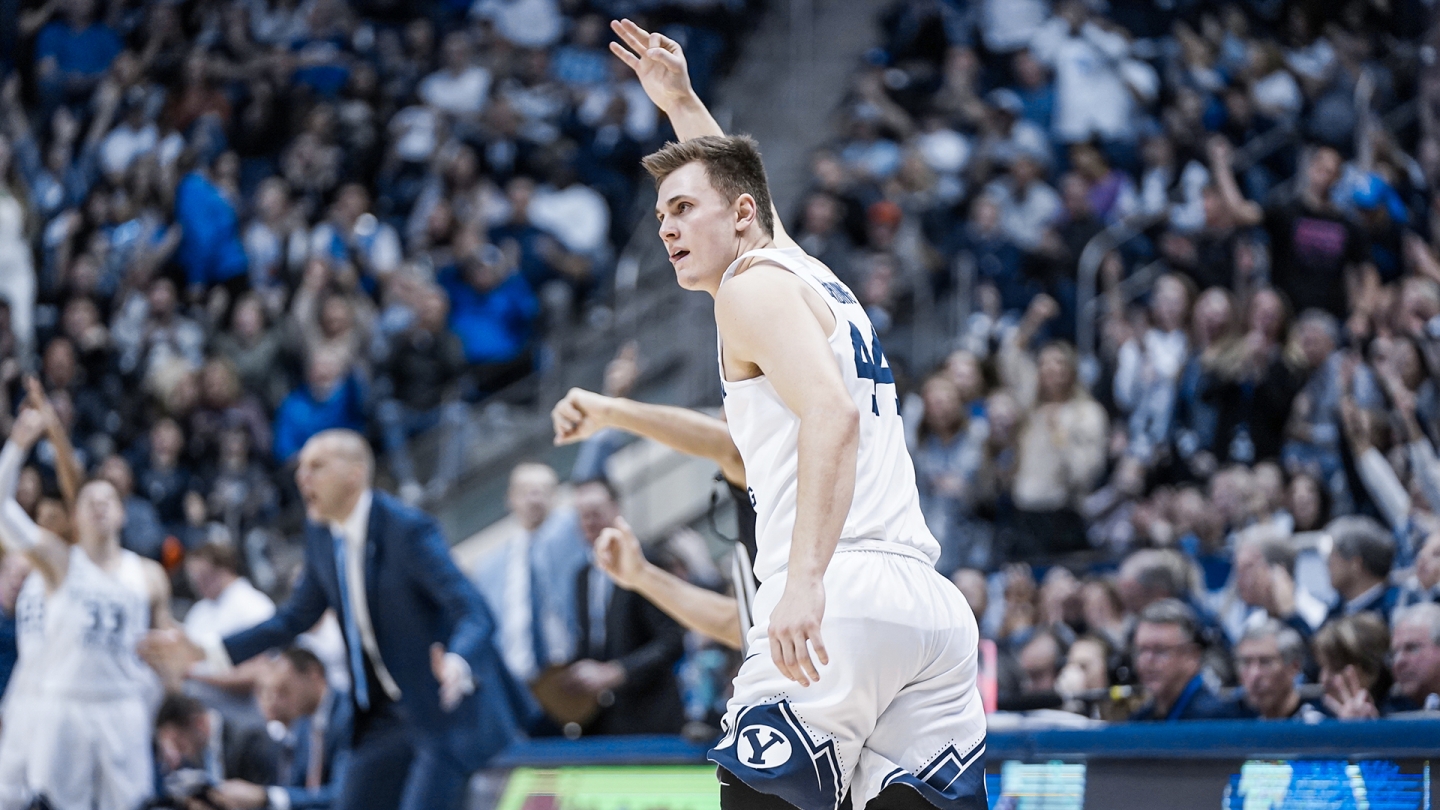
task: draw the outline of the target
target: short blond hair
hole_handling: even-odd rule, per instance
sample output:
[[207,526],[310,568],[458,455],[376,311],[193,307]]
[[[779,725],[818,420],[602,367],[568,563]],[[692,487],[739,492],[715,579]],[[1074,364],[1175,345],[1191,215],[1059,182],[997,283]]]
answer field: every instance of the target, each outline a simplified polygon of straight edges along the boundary
[[642,165],[654,178],[657,188],[669,175],[688,164],[698,162],[704,166],[709,182],[731,204],[742,194],[749,194],[756,201],[758,222],[767,235],[774,236],[774,217],[771,197],[761,155],[756,141],[748,135],[706,136],[678,143],[670,141],[657,151],[642,159]]

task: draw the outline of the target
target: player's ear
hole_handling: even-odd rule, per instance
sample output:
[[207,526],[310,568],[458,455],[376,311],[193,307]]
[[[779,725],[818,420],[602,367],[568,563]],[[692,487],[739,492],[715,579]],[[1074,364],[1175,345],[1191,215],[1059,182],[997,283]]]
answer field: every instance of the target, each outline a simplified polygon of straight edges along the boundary
[[748,193],[741,193],[735,202],[736,222],[736,232],[743,232],[756,225],[758,214],[758,207],[753,196]]

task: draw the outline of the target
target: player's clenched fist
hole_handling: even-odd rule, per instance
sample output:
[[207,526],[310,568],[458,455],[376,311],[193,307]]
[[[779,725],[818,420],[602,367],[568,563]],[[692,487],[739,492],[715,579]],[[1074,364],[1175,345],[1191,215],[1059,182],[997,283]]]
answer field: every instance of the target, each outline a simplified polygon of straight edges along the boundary
[[553,407],[551,416],[555,434],[554,442],[557,446],[569,444],[587,439],[605,425],[603,414],[611,399],[603,395],[573,387],[562,400]]
[[782,675],[804,686],[820,679],[816,659],[820,665],[828,665],[829,659],[821,635],[821,623],[825,607],[825,595],[822,581],[818,579],[811,581],[797,577],[787,580],[784,592],[771,615],[768,632],[772,658]]
[[604,529],[595,542],[594,553],[597,566],[619,586],[634,591],[647,563],[640,544],[627,522],[622,518],[617,518],[615,527]]

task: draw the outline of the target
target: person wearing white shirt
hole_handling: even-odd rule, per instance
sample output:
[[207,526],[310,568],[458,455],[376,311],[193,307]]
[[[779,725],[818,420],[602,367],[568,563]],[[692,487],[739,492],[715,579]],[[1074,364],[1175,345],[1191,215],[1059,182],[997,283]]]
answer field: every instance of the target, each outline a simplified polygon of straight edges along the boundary
[[1132,140],[1137,116],[1131,88],[1152,90],[1157,81],[1153,71],[1140,62],[1128,59],[1130,46],[1125,37],[1087,20],[1088,12],[1080,2],[1069,2],[1060,12],[1037,31],[1029,45],[1036,59],[1055,70],[1056,100],[1053,125],[1056,136],[1065,143],[1083,142],[1094,136],[1107,140]]
[[238,550],[229,544],[209,543],[188,552],[185,562],[186,575],[200,599],[190,609],[183,624],[188,635],[195,638],[210,637],[218,638],[253,626],[275,614],[275,603],[240,574],[240,556]]
[[427,104],[448,114],[459,116],[472,115],[481,112],[488,98],[491,81],[490,71],[471,62],[473,43],[465,31],[452,31],[445,36],[442,47],[443,68],[425,77],[419,84],[418,95]]

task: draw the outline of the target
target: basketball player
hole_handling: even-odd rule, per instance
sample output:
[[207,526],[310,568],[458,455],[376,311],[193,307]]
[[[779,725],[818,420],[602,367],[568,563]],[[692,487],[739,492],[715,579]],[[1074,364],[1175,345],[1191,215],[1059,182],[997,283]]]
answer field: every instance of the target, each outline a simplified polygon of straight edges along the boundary
[[740,453],[757,518],[755,627],[726,712],[725,735],[708,756],[719,765],[722,808],[834,810],[849,787],[855,808],[986,808],[983,772],[985,720],[976,685],[978,630],[960,591],[932,569],[940,550],[921,516],[913,467],[905,446],[893,376],[865,310],[842,282],[789,239],[775,217],[758,149],[749,137],[726,137],[690,87],[683,54],[677,43],[624,21],[611,24],[622,41],[610,47],[636,73],[650,98],[668,115],[680,139],[643,160],[657,182],[659,231],[681,287],[712,294],[718,328],[719,367],[730,433]]
[[694,410],[611,397],[574,387],[551,411],[557,446],[585,440],[605,427],[623,430],[659,442],[685,454],[710,459],[718,465],[735,504],[738,529],[731,574],[735,598],[727,597],[685,581],[646,559],[630,527],[620,518],[617,527],[603,531],[594,545],[595,563],[621,587],[637,592],[682,625],[737,650],[745,651],[745,637],[753,623],[751,611],[757,584],[752,571],[755,554],[755,514],[746,491],[744,464],[724,422]]
[[120,547],[119,536],[125,512],[116,491],[107,481],[89,481],[78,491],[73,518],[75,545],[34,523],[14,498],[22,463],[47,426],[41,412],[29,407],[21,412],[0,455],[0,540],[8,551],[27,554],[36,569],[25,589],[16,677],[23,680],[23,705],[7,701],[4,750],[0,757],[19,785],[4,785],[10,795],[0,796],[0,807],[24,807],[42,795],[57,809],[131,810],[151,795],[153,783],[151,736],[153,707],[159,696],[159,679],[137,656],[136,645],[151,626],[170,626],[169,584],[161,566]]

